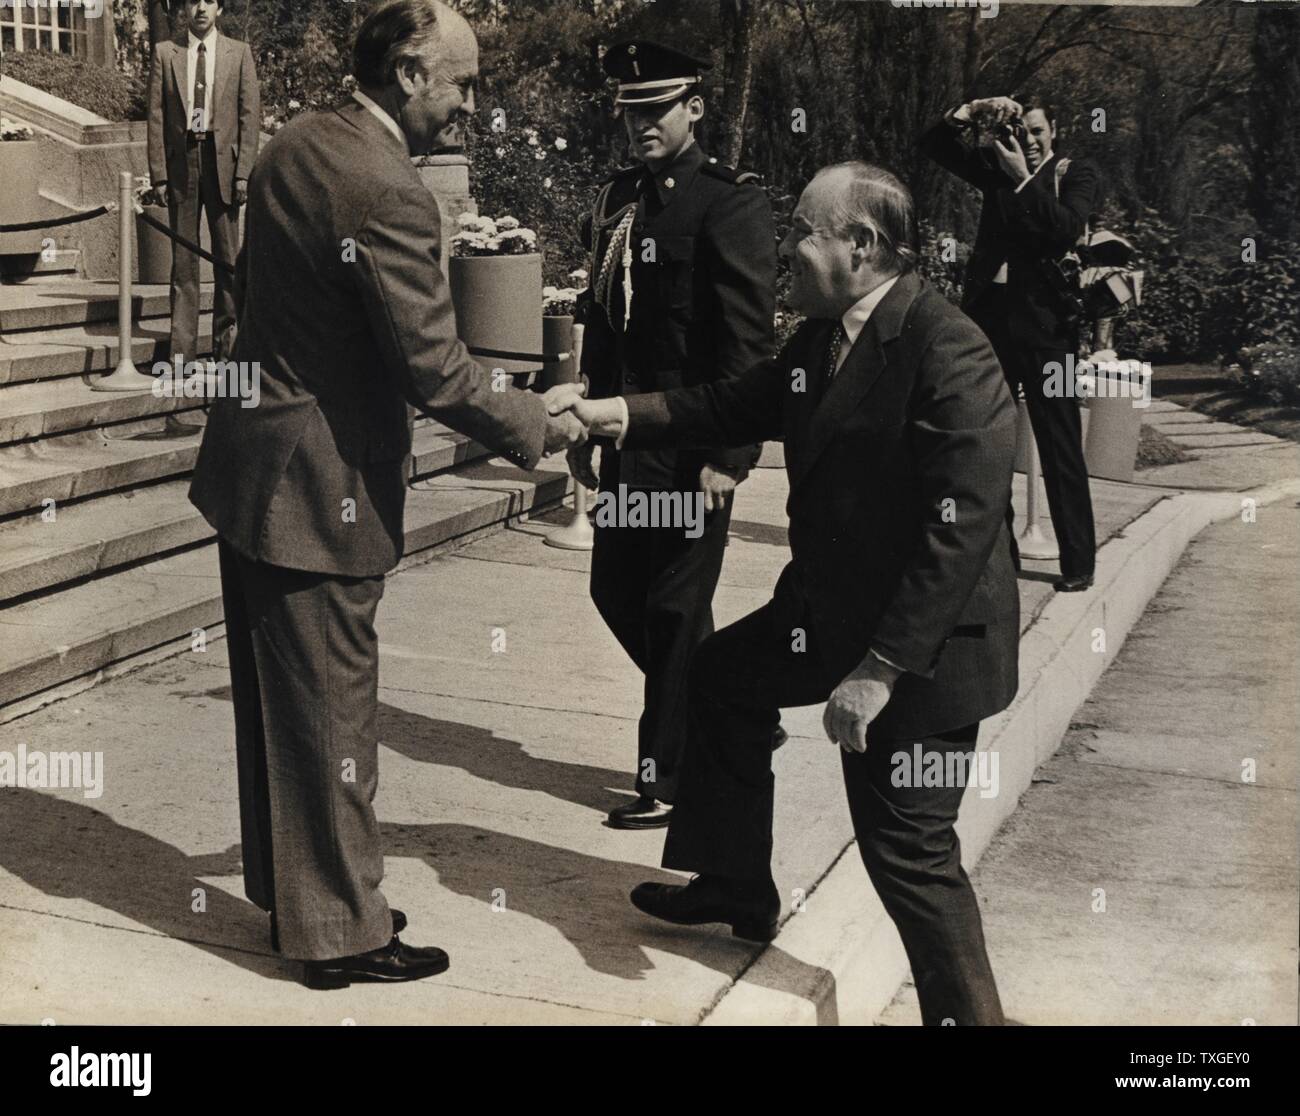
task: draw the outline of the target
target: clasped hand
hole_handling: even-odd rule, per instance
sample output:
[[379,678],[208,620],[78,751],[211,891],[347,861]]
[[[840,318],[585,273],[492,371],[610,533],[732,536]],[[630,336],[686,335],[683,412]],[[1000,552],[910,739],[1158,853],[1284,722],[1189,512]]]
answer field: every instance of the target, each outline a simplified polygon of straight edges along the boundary
[[546,455],[584,445],[589,435],[588,426],[569,404],[569,400],[580,400],[586,390],[585,384],[559,384],[549,389],[542,397],[547,409],[544,451]]

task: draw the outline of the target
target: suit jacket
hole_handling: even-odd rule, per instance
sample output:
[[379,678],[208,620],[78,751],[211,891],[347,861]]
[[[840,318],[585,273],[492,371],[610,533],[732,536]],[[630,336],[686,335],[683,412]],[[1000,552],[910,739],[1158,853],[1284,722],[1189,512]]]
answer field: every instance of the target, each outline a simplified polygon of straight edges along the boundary
[[982,191],[982,207],[976,239],[966,270],[962,306],[970,313],[1005,261],[1008,267],[1007,293],[1013,310],[1007,323],[1011,338],[1033,348],[1074,348],[1077,343],[1077,308],[1052,283],[1051,264],[1075,246],[1091,214],[1100,205],[1102,181],[1098,168],[1087,160],[1072,160],[1060,181],[1058,199],[1056,177],[1060,157],[1054,154],[1018,193],[1004,172],[989,163],[973,142],[972,130],[946,118],[927,131],[919,142],[924,154]]
[[389,571],[401,557],[409,432],[407,402],[525,467],[534,467],[543,452],[546,416],[541,396],[511,388],[499,391],[457,338],[453,306],[440,266],[440,215],[435,201],[415,170],[405,145],[358,103],[349,102],[333,110],[301,116],[280,131],[256,165],[250,181],[245,243],[235,267],[239,328],[232,360],[260,364],[260,404],[246,409],[236,397],[213,402],[189,494],[214,528],[244,555],[277,565],[340,575],[371,576]]
[[[736,380],[628,399],[627,445],[783,439],[790,487],[787,507],[791,556],[774,592],[777,616],[807,630],[809,650],[821,656],[830,686],[842,681],[873,649],[905,671],[870,731],[875,738],[919,738],[973,723],[1009,705],[1017,689],[1019,601],[1007,516],[1015,443],[1015,409],[997,360],[981,330],[913,272],[902,276],[877,307],[823,396],[818,386],[835,322],[805,321],[775,360],[761,363]],[[807,391],[796,390],[802,374],[809,376]]]
[[[260,92],[251,51],[247,44],[216,32],[213,88],[208,91],[209,130],[213,132],[222,202],[232,205],[234,180],[249,178],[258,153],[260,134]],[[151,180],[156,184],[164,181],[183,194],[190,186],[186,154],[188,67],[188,37],[182,37],[156,45],[150,73],[148,123],[148,157]]]
[[[595,397],[664,390],[738,376],[758,361],[773,356],[776,264],[775,232],[770,203],[753,175],[744,175],[710,160],[695,143],[653,176],[643,165],[628,168],[611,177],[600,216],[612,218],[634,205],[637,213],[632,229],[632,301],[630,318],[623,330],[623,269],[619,264],[612,295],[613,321],[603,305],[585,298],[582,370]],[[752,467],[761,448],[711,446],[679,452],[670,448],[619,454],[619,479],[623,483],[651,488],[697,490],[703,463],[727,468]],[[597,231],[591,279],[594,285],[613,228]],[[592,244],[590,217],[583,231],[589,248]]]

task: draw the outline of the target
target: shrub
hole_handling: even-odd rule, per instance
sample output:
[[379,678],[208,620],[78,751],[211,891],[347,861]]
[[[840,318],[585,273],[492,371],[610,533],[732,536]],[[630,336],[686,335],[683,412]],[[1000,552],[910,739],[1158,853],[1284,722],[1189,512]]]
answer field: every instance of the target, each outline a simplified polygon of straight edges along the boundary
[[1240,363],[1230,367],[1240,382],[1248,391],[1266,398],[1275,404],[1300,405],[1300,345],[1275,342],[1271,342],[1242,349]]
[[115,122],[144,120],[147,112],[147,90],[144,80],[89,62],[49,51],[27,51],[6,53],[3,66],[6,75]]

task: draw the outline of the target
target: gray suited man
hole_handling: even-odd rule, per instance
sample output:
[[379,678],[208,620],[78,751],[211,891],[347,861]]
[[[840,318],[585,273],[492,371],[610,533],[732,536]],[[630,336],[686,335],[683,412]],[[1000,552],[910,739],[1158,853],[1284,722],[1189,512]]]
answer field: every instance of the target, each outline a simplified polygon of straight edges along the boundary
[[[150,174],[156,195],[168,206],[171,230],[198,244],[200,237],[200,213],[206,214],[213,256],[220,262],[214,267],[213,338],[218,357],[227,356],[235,324],[235,306],[230,273],[238,250],[238,211],[247,199],[247,185],[259,146],[260,94],[252,54],[247,44],[224,36],[216,29],[216,19],[223,12],[224,0],[187,0],[189,26],[184,38],[157,44],[150,74],[147,146]],[[170,357],[196,358],[199,307],[199,259],[192,252],[176,244],[172,261]]]
[[253,408],[230,396],[213,402],[190,496],[217,532],[235,714],[245,887],[249,899],[271,914],[272,941],[286,956],[303,960],[310,987],[336,987],[354,980],[399,981],[433,975],[449,965],[442,949],[409,947],[396,934],[405,921],[380,892],[383,864],[376,819],[378,643],[373,625],[385,578],[402,554],[409,402],[525,468],[586,438],[574,417],[548,418],[545,398],[494,381],[456,338],[453,306],[441,271],[440,214],[410,159],[446,142],[474,109],[478,46],[465,19],[435,0],[392,0],[371,12],[358,30],[352,61],[359,91],[335,110],[300,117],[284,127],[253,170],[238,281],[240,324],[233,359],[260,366],[260,398]]

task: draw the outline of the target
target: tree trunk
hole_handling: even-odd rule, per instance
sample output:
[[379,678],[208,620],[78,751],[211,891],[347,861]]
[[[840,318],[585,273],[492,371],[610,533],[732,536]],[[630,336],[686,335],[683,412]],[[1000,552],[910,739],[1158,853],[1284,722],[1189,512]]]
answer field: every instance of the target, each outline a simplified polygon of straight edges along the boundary
[[718,133],[718,156],[725,165],[739,167],[744,145],[745,124],[750,94],[753,63],[753,36],[759,0],[720,0],[720,14],[724,49],[723,86]]
[[1254,74],[1249,95],[1250,151],[1253,175],[1248,197],[1250,208],[1261,229],[1276,239],[1300,240],[1300,139],[1297,135],[1296,119],[1300,108],[1300,11],[1277,9],[1261,9],[1255,13],[1256,22],[1253,48]]

